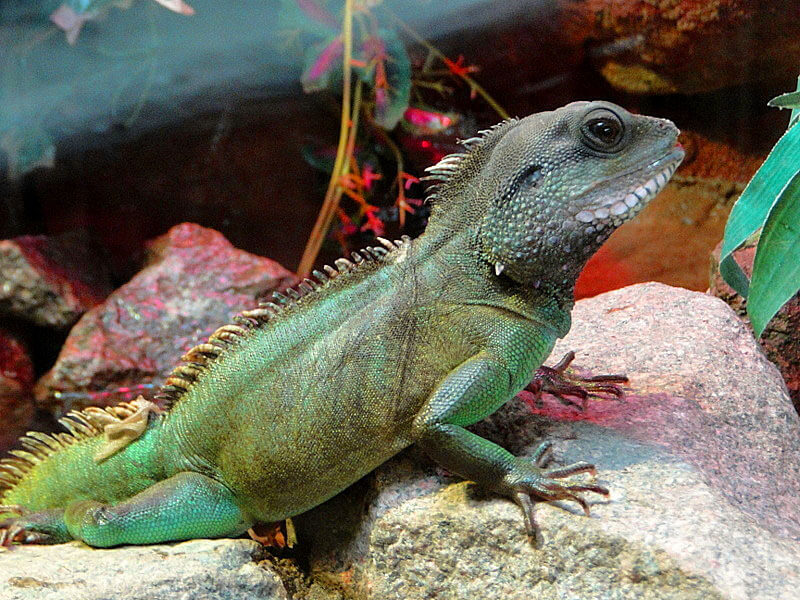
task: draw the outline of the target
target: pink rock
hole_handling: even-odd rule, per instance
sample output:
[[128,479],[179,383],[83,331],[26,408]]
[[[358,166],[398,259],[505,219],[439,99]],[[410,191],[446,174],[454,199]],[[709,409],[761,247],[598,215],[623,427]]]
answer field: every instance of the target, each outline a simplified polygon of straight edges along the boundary
[[295,276],[274,261],[236,249],[217,231],[186,223],[174,227],[149,244],[147,266],[129,282],[111,294],[103,304],[86,313],[71,331],[54,366],[35,386],[35,395],[39,405],[57,414],[75,407],[110,404],[143,393],[147,396],[161,383],[186,351],[204,339],[218,327],[229,322],[236,313],[256,305],[258,299],[275,290],[284,289],[295,282]]
[[[796,410],[800,413],[800,296],[796,296],[783,306],[768,324],[758,341],[767,356],[779,369],[786,383]],[[714,250],[711,256],[711,272],[709,292],[725,301],[749,327],[749,319],[746,312],[746,301],[723,280],[719,272],[720,243]],[[748,277],[752,276],[752,270],[755,253],[755,245],[742,247],[734,253],[734,258]]]

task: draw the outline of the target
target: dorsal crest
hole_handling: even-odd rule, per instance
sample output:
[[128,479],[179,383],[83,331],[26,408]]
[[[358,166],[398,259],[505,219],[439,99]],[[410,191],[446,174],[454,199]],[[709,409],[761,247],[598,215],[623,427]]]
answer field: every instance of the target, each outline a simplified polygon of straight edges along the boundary
[[477,136],[457,141],[465,148],[466,152],[455,153],[444,156],[439,162],[424,169],[429,174],[420,180],[434,182],[426,189],[426,202],[434,204],[441,199],[441,193],[444,187],[452,181],[471,157],[481,152],[481,149],[499,139],[509,129],[518,123],[519,119],[509,118],[494,125],[488,129],[480,130]]
[[253,331],[267,326],[272,321],[296,305],[312,302],[329,287],[332,280],[358,273],[363,265],[381,262],[391,253],[408,244],[411,240],[407,235],[398,240],[392,241],[379,237],[380,246],[369,246],[359,251],[352,252],[349,258],[341,258],[334,261],[334,266],[325,265],[322,270],[315,270],[294,288],[289,288],[283,293],[273,292],[271,298],[260,302],[257,308],[243,311],[233,317],[233,323],[220,327],[204,342],[192,348],[182,356],[180,363],[171,373],[154,398],[165,410],[171,409],[186,393],[197,380],[202,377],[212,363],[230,348],[237,345]]
[[0,459],[0,495],[18,484],[32,468],[58,452],[84,440],[102,435],[106,426],[110,423],[120,423],[132,416],[141,408],[135,400],[134,402],[122,402],[106,408],[91,407],[81,410],[71,411],[58,422],[68,431],[49,434],[31,431],[20,439],[21,449],[10,450],[11,457]]

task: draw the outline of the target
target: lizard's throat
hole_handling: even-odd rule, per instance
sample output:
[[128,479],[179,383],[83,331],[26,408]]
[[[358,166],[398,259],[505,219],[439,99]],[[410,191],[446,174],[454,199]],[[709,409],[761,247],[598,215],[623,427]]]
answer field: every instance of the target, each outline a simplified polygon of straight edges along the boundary
[[491,250],[486,258],[492,264],[495,276],[507,277],[526,287],[534,289],[549,290],[570,299],[578,277],[588,260],[600,247],[613,231],[612,227],[602,228],[589,238],[585,237],[585,228],[578,228],[565,221],[560,230],[548,232],[536,238],[534,242],[524,247],[516,249],[513,254],[502,257],[492,255]]

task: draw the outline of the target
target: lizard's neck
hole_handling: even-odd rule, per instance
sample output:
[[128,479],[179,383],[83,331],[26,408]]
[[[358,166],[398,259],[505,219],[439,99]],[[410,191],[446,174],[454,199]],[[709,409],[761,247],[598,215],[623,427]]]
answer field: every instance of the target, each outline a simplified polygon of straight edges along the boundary
[[494,265],[485,258],[479,241],[478,225],[465,226],[464,222],[445,222],[432,220],[424,234],[413,242],[412,253],[413,259],[427,265],[427,269],[436,279],[435,285],[444,286],[449,300],[455,303],[480,304],[505,309],[550,327],[562,338],[570,328],[570,312],[574,303],[574,280],[565,286],[562,273],[555,282],[543,268],[541,276],[530,281],[517,281],[504,274],[497,275]]

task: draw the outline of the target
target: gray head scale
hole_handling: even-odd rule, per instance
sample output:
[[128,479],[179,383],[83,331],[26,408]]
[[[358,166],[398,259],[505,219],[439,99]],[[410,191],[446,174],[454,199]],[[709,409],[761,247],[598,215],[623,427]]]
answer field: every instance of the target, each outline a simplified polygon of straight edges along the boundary
[[547,283],[552,286],[571,289],[585,263],[617,227],[637,214],[665,185],[683,158],[685,152],[675,143],[679,132],[671,121],[631,113],[611,102],[575,102],[551,112],[534,114],[507,128],[494,146],[482,171],[482,196],[491,198],[479,231],[482,256],[493,265],[496,273],[523,283]]

